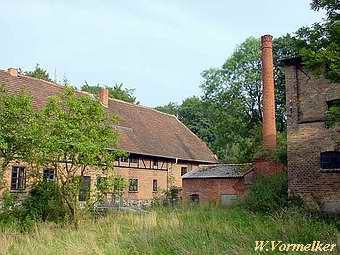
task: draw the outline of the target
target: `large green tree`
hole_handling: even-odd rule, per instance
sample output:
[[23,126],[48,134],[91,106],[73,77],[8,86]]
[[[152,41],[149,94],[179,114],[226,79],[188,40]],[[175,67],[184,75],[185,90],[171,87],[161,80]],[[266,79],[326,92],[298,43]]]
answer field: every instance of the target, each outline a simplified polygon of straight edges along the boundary
[[99,102],[87,96],[77,96],[73,88],[66,86],[62,94],[50,97],[46,106],[42,109],[40,122],[42,131],[40,146],[42,161],[54,168],[57,172],[58,179],[61,185],[63,198],[67,205],[75,223],[77,223],[79,208],[78,197],[82,178],[78,178],[87,174],[88,168],[97,169],[98,174],[107,174],[112,173],[114,160],[117,154],[108,149],[116,147],[118,136],[111,126],[115,123],[115,116],[109,116],[105,109],[101,106]]
[[302,56],[304,65],[318,75],[324,74],[326,78],[336,82],[340,82],[340,2],[336,0],[313,0],[311,4],[311,8],[316,11],[322,10],[326,10],[326,18],[321,22],[315,23],[313,26],[300,28],[296,33],[296,37],[302,44],[299,51],[299,55]]
[[[136,104],[140,104],[139,103],[134,95],[135,89],[132,89],[124,88],[124,85],[121,83],[117,83],[112,87],[108,87],[109,92],[109,96],[112,98],[118,99],[123,101],[132,103]],[[91,85],[86,82],[85,83],[81,88],[82,91],[85,91],[93,94],[96,95],[99,93],[100,87],[99,85]]]
[[38,134],[39,130],[36,121],[36,115],[33,109],[31,97],[23,92],[17,95],[9,95],[6,90],[0,87],[0,164],[0,182],[2,184],[4,172],[9,163],[14,160],[22,160],[28,163],[33,163],[36,158],[36,145],[38,141]]
[[[226,61],[221,68],[214,68],[206,70],[202,72],[203,81],[201,85],[203,94],[201,98],[196,97],[192,97],[185,100],[179,105],[173,103],[160,107],[156,109],[169,113],[174,114],[195,133],[202,138],[219,157],[221,159],[227,162],[244,162],[253,160],[254,154],[258,151],[261,144],[262,100],[261,59],[260,42],[259,38],[250,37],[246,41],[236,48],[232,54]],[[276,111],[277,127],[280,132],[284,132],[286,128],[285,89],[284,71],[280,60],[291,56],[295,56],[298,51],[299,41],[290,35],[286,35],[273,40],[274,71],[276,103]]]

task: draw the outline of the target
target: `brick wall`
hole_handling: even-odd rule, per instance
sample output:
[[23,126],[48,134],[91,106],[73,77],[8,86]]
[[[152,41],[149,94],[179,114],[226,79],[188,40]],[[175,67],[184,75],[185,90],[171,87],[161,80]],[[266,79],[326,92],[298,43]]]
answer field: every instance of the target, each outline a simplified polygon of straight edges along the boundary
[[[116,166],[114,169],[116,174],[123,177],[128,181],[128,179],[138,179],[138,192],[129,192],[127,188],[124,193],[123,198],[127,200],[150,200],[160,195],[161,192],[167,190],[171,186],[182,187],[181,168],[186,166],[189,171],[196,168],[197,164],[192,164],[179,162],[178,164],[173,163],[169,163],[169,167],[168,171],[165,169],[152,169],[132,168]],[[17,161],[10,164],[4,174],[4,189],[0,190],[0,198],[3,191],[10,188],[11,174],[12,166],[24,166],[27,172],[26,177],[27,187],[25,191],[27,192],[37,178],[41,178],[43,169],[40,170],[36,177],[32,177],[32,171],[28,165],[21,162]],[[96,179],[100,176],[106,176],[104,174],[94,168],[89,167],[83,175],[91,177],[91,190],[95,192],[96,186]],[[153,180],[157,180],[158,192],[153,192]]]
[[207,203],[209,202],[220,203],[221,196],[222,194],[229,195],[242,195],[245,191],[246,187],[244,183],[244,178],[205,178],[203,179],[183,179],[182,192],[182,198],[184,202],[190,201],[190,195],[194,194],[198,194],[200,203]]
[[320,152],[339,150],[339,142],[340,134],[338,128],[326,128],[324,122],[325,113],[327,109],[327,101],[340,98],[340,84],[332,84],[322,78],[317,79],[305,70],[298,63],[286,65],[285,69],[288,121],[288,133],[287,137],[288,141],[288,169],[289,195],[300,195],[309,207],[328,212],[340,212],[340,171],[323,171],[320,166]]
[[256,159],[255,161],[255,165],[254,170],[256,174],[264,175],[265,176],[269,176],[274,175],[286,170],[286,166],[280,163],[273,161],[269,159]]

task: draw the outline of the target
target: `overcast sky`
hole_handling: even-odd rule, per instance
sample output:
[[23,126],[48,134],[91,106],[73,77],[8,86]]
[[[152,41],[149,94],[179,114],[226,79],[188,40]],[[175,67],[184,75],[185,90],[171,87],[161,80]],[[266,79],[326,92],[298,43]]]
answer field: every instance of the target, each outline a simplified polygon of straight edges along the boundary
[[207,68],[221,66],[236,46],[250,36],[258,36],[269,33],[275,37],[291,32],[304,25],[309,25],[321,19],[321,15],[310,10],[308,0],[243,0],[238,1],[176,0],[124,0],[120,1],[110,0],[29,0],[1,1],[0,27],[2,32],[0,39],[0,69],[11,67],[20,67],[25,70],[34,68],[36,63],[47,69],[53,78],[55,68],[58,81],[65,75],[71,83],[79,87],[85,81],[109,85],[122,81],[128,88],[135,88],[137,98],[143,105],[154,106],[165,104],[171,101],[180,102],[187,97],[200,94],[199,84],[201,80],[200,73]]

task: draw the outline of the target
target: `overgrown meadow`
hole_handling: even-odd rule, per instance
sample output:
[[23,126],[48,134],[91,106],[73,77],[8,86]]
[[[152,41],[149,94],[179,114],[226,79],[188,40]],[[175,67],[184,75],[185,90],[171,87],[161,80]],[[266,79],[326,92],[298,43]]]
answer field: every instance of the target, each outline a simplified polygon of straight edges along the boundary
[[50,223],[36,223],[32,231],[28,233],[21,233],[14,229],[4,229],[0,234],[0,254],[256,254],[254,248],[256,240],[280,240],[295,243],[307,243],[317,239],[326,242],[335,243],[336,236],[340,237],[335,224],[314,216],[305,215],[300,209],[294,208],[281,210],[270,216],[261,214],[251,213],[238,206],[230,208],[221,208],[213,206],[170,208],[155,208],[145,213],[110,212],[106,217],[96,219],[91,217],[84,219],[76,231],[72,225],[63,226]]

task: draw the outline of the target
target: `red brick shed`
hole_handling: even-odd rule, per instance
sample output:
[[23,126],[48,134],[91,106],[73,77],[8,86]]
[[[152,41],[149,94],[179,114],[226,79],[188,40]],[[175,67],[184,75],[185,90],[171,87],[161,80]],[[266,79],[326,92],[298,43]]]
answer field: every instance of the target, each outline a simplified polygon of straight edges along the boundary
[[228,205],[239,199],[243,195],[246,190],[247,186],[253,182],[255,175],[251,164],[219,164],[217,165],[201,166],[198,170],[189,172],[182,176],[182,197],[183,201],[187,202],[206,203],[210,202],[224,205]]

